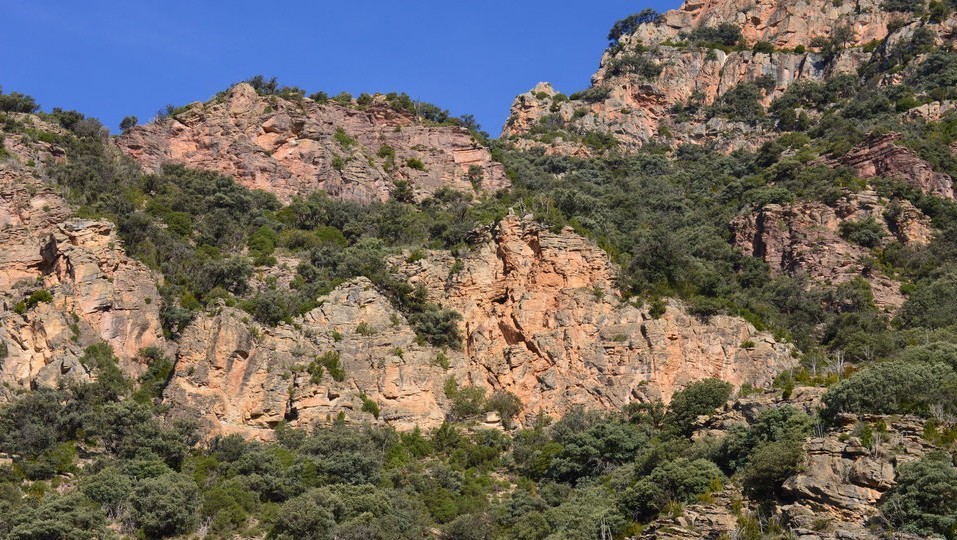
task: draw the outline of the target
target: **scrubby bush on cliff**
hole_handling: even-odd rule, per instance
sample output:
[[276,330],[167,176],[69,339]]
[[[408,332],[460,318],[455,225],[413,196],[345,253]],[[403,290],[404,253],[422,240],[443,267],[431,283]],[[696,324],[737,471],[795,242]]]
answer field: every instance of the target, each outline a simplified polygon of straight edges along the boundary
[[950,455],[943,452],[934,452],[915,462],[905,463],[899,467],[896,483],[880,502],[880,508],[883,515],[891,524],[903,531],[921,535],[939,534],[951,539],[957,529],[957,470],[954,466]]
[[740,27],[732,23],[722,23],[717,26],[713,27],[704,26],[697,28],[690,32],[689,39],[697,44],[707,47],[733,47],[738,45],[742,36]]
[[827,414],[832,415],[843,412],[887,414],[909,414],[928,415],[933,407],[942,407],[945,412],[952,414],[957,400],[957,376],[949,365],[936,363],[915,363],[899,360],[892,360],[873,365],[862,370],[828,390],[823,399],[827,407]]
[[729,398],[733,388],[730,384],[714,378],[698,381],[690,384],[673,395],[663,422],[667,428],[682,434],[686,434],[690,432],[694,423],[699,416],[710,415],[719,407],[725,404]]

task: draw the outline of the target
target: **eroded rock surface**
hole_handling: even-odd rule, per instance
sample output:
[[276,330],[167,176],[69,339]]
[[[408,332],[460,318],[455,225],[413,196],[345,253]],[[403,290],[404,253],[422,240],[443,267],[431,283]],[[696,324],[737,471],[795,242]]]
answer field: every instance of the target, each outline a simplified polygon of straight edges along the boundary
[[[84,347],[100,340],[110,343],[128,373],[135,376],[144,368],[136,359],[138,352],[145,347],[165,347],[159,316],[160,297],[156,287],[156,277],[148,268],[126,256],[111,222],[70,218],[72,211],[59,195],[39,178],[41,167],[56,161],[61,152],[46,143],[27,142],[21,135],[7,135],[4,145],[15,157],[0,164],[0,265],[0,341],[5,347],[5,357],[0,359],[0,381],[15,389],[28,389],[40,384],[54,384],[63,377],[89,378],[90,372],[78,361]],[[42,126],[52,131],[54,126]]]
[[833,207],[821,203],[805,201],[783,205],[769,204],[755,211],[741,213],[732,223],[736,245],[746,254],[765,259],[773,272],[795,275],[804,274],[821,284],[841,284],[858,277],[866,279],[870,285],[877,305],[889,313],[897,310],[907,298],[900,292],[900,283],[872,268],[869,262],[871,250],[841,237],[841,224],[860,221],[872,217],[883,229],[883,242],[896,240],[905,244],[924,245],[930,241],[933,233],[929,219],[910,203],[903,200],[889,202],[870,190],[842,197]]
[[502,166],[492,160],[488,150],[474,141],[466,128],[427,125],[389,107],[380,98],[363,109],[354,104],[344,105],[331,101],[319,103],[307,98],[292,101],[276,96],[260,96],[250,85],[243,83],[235,86],[220,97],[204,104],[192,104],[183,112],[132,129],[117,140],[118,146],[147,170],[156,171],[165,163],[176,163],[226,174],[248,187],[272,192],[283,200],[322,189],[337,198],[361,202],[386,200],[399,180],[410,182],[416,199],[422,199],[444,187],[470,192],[474,190],[495,191],[509,185]]
[[[574,405],[613,410],[633,401],[669,400],[674,391],[695,380],[715,376],[736,384],[769,385],[775,375],[792,365],[791,349],[740,319],[723,316],[700,322],[674,301],[658,319],[646,309],[623,301],[615,286],[615,272],[605,253],[569,230],[554,233],[530,221],[511,216],[475,237],[470,253],[457,263],[447,252],[434,252],[415,262],[395,258],[396,271],[427,287],[432,299],[463,314],[460,324],[465,340],[461,350],[440,350],[419,343],[404,317],[363,277],[342,285],[320,300],[320,306],[292,324],[269,329],[250,322],[248,315],[227,307],[199,318],[184,333],[173,380],[165,398],[194,413],[214,431],[270,437],[269,428],[283,420],[303,426],[333,421],[340,412],[350,421],[376,421],[365,401],[374,402],[381,411],[379,418],[401,429],[439,426],[449,405],[443,387],[449,376],[461,384],[514,392],[524,403],[520,423],[541,413],[560,416]],[[343,381],[310,375],[309,364],[330,352],[338,356],[346,373]]]

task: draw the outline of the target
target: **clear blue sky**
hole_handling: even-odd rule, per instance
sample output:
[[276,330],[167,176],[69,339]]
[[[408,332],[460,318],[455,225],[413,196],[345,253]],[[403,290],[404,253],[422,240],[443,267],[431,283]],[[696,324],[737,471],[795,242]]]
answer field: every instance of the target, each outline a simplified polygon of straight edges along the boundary
[[56,106],[93,115],[115,130],[122,116],[135,115],[145,122],[166,104],[180,105],[206,99],[235,82],[259,73],[312,92],[406,92],[414,98],[435,103],[456,114],[473,113],[490,133],[497,136],[514,96],[530,89],[538,81],[551,81],[560,91],[571,92],[587,87],[605,45],[608,28],[618,19],[650,6],[661,11],[678,7],[678,0],[519,1],[495,0],[322,1],[172,0],[157,1],[75,0],[0,0],[0,84],[5,92],[17,91],[33,95],[46,111]]

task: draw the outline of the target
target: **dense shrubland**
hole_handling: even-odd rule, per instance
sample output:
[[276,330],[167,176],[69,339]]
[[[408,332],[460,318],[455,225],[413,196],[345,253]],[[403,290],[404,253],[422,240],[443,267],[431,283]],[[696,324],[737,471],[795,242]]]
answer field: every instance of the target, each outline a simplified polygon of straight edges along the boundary
[[[143,351],[149,371],[137,382],[125,380],[107,346],[92,346],[81,361],[99,373],[96,382],[28,393],[0,409],[0,451],[14,455],[14,464],[0,468],[0,520],[2,538],[96,538],[108,536],[107,524],[119,524],[123,532],[158,538],[199,530],[222,538],[236,533],[285,538],[421,538],[437,527],[445,538],[597,538],[605,531],[622,538],[661,513],[678,513],[684,504],[707,500],[731,482],[759,502],[781,497],[781,483],[803,467],[802,441],[814,432],[825,432],[839,413],[914,414],[925,419],[927,437],[952,450],[957,385],[957,205],[887,179],[863,180],[816,158],[843,153],[872,134],[900,131],[903,142],[940,171],[957,176],[951,145],[957,142],[957,115],[934,123],[900,123],[899,113],[934,99],[952,98],[957,74],[957,55],[948,50],[928,50],[927,37],[916,31],[912,40],[880,54],[856,76],[833,76],[826,83],[798,82],[764,109],[759,101],[770,88],[762,79],[733,88],[709,108],[694,103],[678,112],[740,119],[781,133],[757,151],[723,155],[703,146],[660,147],[652,144],[626,156],[618,152],[613,136],[572,134],[602,153],[588,160],[516,150],[503,141],[492,142],[495,157],[507,167],[514,189],[481,199],[444,189],[422,203],[412,204],[407,185],[397,185],[392,201],[365,205],[336,201],[320,193],[281,205],[273,196],[244,188],[220,175],[173,166],[148,176],[104,145],[102,125],[77,113],[57,110],[45,116],[71,132],[67,137],[35,132],[29,135],[65,146],[69,160],[50,173],[82,214],[115,220],[127,251],[166,277],[162,290],[164,327],[173,339],[200,309],[219,301],[242,307],[266,325],[291,320],[342,281],[365,275],[406,315],[422,339],[440,346],[457,347],[456,315],[391,273],[384,262],[390,255],[430,248],[466,251],[469,230],[500,218],[509,206],[529,212],[551,227],[571,226],[603,247],[620,268],[620,287],[632,299],[660,307],[662,297],[678,297],[701,319],[721,313],[737,315],[797,345],[800,367],[781,376],[776,384],[787,396],[797,384],[828,386],[823,414],[813,416],[786,405],[763,412],[752,425],[733,428],[720,441],[691,441],[696,422],[729,400],[731,387],[714,379],[697,383],[676,394],[668,408],[659,403],[635,405],[618,414],[576,410],[556,422],[546,418],[509,433],[475,428],[470,419],[494,409],[507,421],[522,406],[513,396],[446,384],[450,420],[432,433],[397,433],[384,427],[335,425],[306,432],[279,427],[275,444],[222,437],[200,444],[191,425],[168,421],[158,400],[173,364],[158,351]],[[735,249],[728,223],[741,212],[772,203],[811,201],[833,204],[846,194],[867,189],[915,204],[940,231],[926,247],[906,246],[883,236],[877,219],[846,222],[841,237],[868,250],[868,265],[902,282],[909,299],[893,317],[880,313],[864,278],[838,285],[810,282],[805,276],[773,276],[766,264]],[[953,458],[944,452],[901,467],[898,484],[880,504],[889,525],[921,534],[952,534],[956,518]],[[276,265],[280,256],[299,259],[289,291],[270,284],[250,287],[256,269]],[[740,32],[717,26],[687,36],[701,47],[740,47]],[[389,94],[390,105],[437,123],[450,122],[447,112]],[[37,105],[27,95],[0,95],[0,112],[33,112]],[[628,56],[612,68],[654,78],[659,66]],[[657,18],[650,12],[624,20],[608,37],[613,46],[637,24]],[[265,95],[302,96],[304,92],[253,79],[254,88]],[[308,372],[336,378],[337,358],[318,359]],[[900,71],[904,85],[876,87],[865,80]],[[600,102],[608,91],[595,87],[571,98]],[[536,135],[553,134],[566,126],[547,117]],[[351,96],[312,96],[353,104]],[[5,115],[5,131],[24,130]],[[919,55],[928,55],[920,67],[904,69]],[[818,45],[834,52],[839,40]]]

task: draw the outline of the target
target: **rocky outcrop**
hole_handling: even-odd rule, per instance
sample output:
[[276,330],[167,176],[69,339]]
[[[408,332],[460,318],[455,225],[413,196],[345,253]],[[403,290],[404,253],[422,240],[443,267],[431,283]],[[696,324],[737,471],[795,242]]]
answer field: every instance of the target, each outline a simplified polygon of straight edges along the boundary
[[746,211],[733,220],[731,226],[735,236],[735,243],[745,254],[765,259],[773,272],[795,275],[804,274],[822,284],[836,285],[860,277],[869,281],[877,306],[888,312],[893,312],[903,304],[905,297],[900,291],[900,284],[870,266],[871,250],[841,238],[841,224],[873,217],[884,231],[884,242],[894,239],[906,244],[925,245],[932,236],[930,220],[911,204],[904,200],[890,202],[881,198],[874,192],[866,191],[845,196],[832,207],[821,203],[804,201],[785,205],[769,204],[755,211]]
[[247,187],[269,191],[283,200],[323,189],[335,198],[364,202],[387,200],[399,180],[409,182],[418,201],[444,187],[465,191],[495,191],[509,185],[502,166],[492,160],[488,150],[474,141],[465,128],[428,125],[389,107],[381,96],[364,107],[330,101],[319,103],[307,98],[290,100],[277,96],[259,96],[251,86],[242,82],[209,103],[190,105],[186,110],[132,129],[117,139],[117,146],[151,172],[167,162],[226,173]]
[[877,503],[883,494],[895,484],[895,470],[900,464],[917,460],[935,447],[922,438],[923,420],[914,417],[858,416],[848,415],[841,418],[840,428],[823,437],[811,438],[804,443],[806,459],[802,472],[788,479],[783,486],[785,492],[794,502],[781,507],[780,512],[785,521],[801,538],[816,539],[847,538],[880,538],[878,534],[867,529],[868,523],[878,517]]
[[615,284],[616,274],[605,253],[568,229],[555,233],[533,222],[510,216],[475,240],[470,252],[457,265],[445,254],[437,253],[416,262],[400,265],[399,272],[428,289],[431,296],[460,312],[465,340],[464,353],[470,365],[469,382],[512,392],[522,398],[528,416],[541,412],[559,415],[575,404],[601,408],[619,408],[630,402],[660,398],[668,402],[673,392],[689,382],[707,377],[718,377],[739,385],[747,381],[760,386],[768,384],[776,373],[790,365],[789,349],[741,319],[719,316],[706,322],[697,320],[673,301],[660,317],[652,316],[649,309],[622,299]]
[[874,137],[855,147],[839,158],[831,161],[832,164],[851,167],[857,175],[865,178],[884,177],[902,181],[928,194],[948,199],[955,198],[953,180],[949,175],[935,171],[930,163],[923,160],[912,150],[895,143],[900,139],[900,134],[889,134]]
[[[678,10],[668,11],[652,22],[645,22],[605,51],[588,91],[566,98],[544,83],[515,99],[501,136],[515,142],[520,148],[541,147],[551,153],[576,156],[589,149],[582,143],[591,132],[613,136],[619,150],[630,151],[650,142],[676,147],[682,144],[708,144],[720,151],[754,150],[778,135],[764,123],[723,117],[706,112],[708,106],[743,83],[760,83],[759,103],[766,107],[797,81],[822,82],[836,75],[858,76],[858,69],[900,43],[908,43],[920,23],[904,24],[889,34],[888,23],[906,16],[885,11],[881,1],[818,3],[732,0],[686,1]],[[741,30],[741,43],[731,47],[693,41],[693,31],[728,23]],[[847,29],[847,37],[833,53],[824,54],[824,49],[809,46],[817,38],[830,39],[836,28]],[[946,43],[953,34],[957,16],[922,26],[937,35],[937,41]],[[950,106],[929,104],[914,115],[930,117],[942,114]],[[886,47],[863,46],[887,38]],[[890,78],[882,84],[895,84],[901,81]],[[764,41],[760,49],[751,46]]]
[[[415,261],[400,256],[393,260],[394,271],[427,288],[431,298],[463,315],[459,325],[465,338],[461,350],[439,350],[419,342],[403,315],[365,278],[350,281],[319,300],[320,306],[293,323],[272,329],[256,326],[245,314],[227,307],[199,318],[183,333],[174,376],[164,398],[205,423],[212,432],[238,432],[257,437],[271,437],[271,427],[284,420],[301,427],[331,421],[341,414],[348,421],[386,421],[400,429],[437,427],[450,406],[443,387],[449,376],[461,385],[513,392],[524,404],[519,423],[542,413],[559,417],[574,405],[613,410],[633,401],[669,400],[674,391],[695,380],[715,376],[739,385],[767,386],[776,374],[792,365],[791,349],[740,319],[720,315],[704,322],[688,314],[678,302],[671,302],[660,316],[622,299],[615,286],[615,272],[605,253],[569,230],[554,233],[533,222],[510,216],[494,227],[476,233],[469,253],[458,260],[441,250]],[[315,367],[335,356],[345,370],[341,381],[331,378],[328,369],[318,378]]]
[[782,2],[771,0],[707,0],[685,2],[679,9],[666,12],[657,23],[642,25],[631,37],[647,45],[680,40],[682,34],[696,28],[717,26],[723,23],[730,23],[740,28],[744,39],[749,45],[759,41],[767,41],[779,48],[792,48],[807,44],[816,37],[829,37],[835,28],[848,27],[852,33],[850,44],[863,44],[876,39],[882,39],[887,33],[887,24],[896,17],[893,13],[883,10],[881,0],[862,0],[854,3],[846,2],[819,3],[801,2]]
[[41,165],[55,161],[60,152],[45,143],[34,143],[19,135],[7,135],[5,142],[7,148],[15,157],[0,164],[0,267],[0,359],[0,380],[10,388],[26,389],[41,384],[54,384],[63,377],[89,377],[90,373],[78,360],[85,346],[103,340],[111,345],[128,373],[135,376],[144,368],[136,360],[137,352],[149,346],[165,347],[159,317],[159,296],[152,271],[126,256],[110,222],[69,218],[72,212],[68,205],[38,177]]
[[[406,320],[366,278],[358,278],[340,286],[319,301],[321,305],[292,324],[269,328],[252,323],[246,313],[225,306],[192,322],[183,334],[173,377],[164,397],[166,401],[177,404],[178,413],[202,420],[209,432],[236,432],[260,438],[272,437],[271,428],[284,420],[297,427],[331,422],[339,415],[354,423],[385,421],[400,429],[437,427],[444,419],[445,397],[442,390],[446,375],[432,347],[419,345]],[[334,359],[341,366],[342,376],[334,376],[329,366]],[[382,412],[374,414],[370,406],[363,407],[366,402],[374,403]]]

